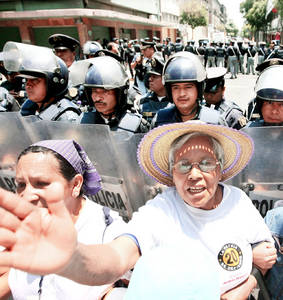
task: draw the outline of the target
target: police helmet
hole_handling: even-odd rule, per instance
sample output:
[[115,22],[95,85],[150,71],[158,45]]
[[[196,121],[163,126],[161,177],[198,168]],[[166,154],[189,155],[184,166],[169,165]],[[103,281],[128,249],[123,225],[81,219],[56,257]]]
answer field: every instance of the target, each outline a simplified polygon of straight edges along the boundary
[[87,56],[91,56],[95,54],[98,50],[102,50],[102,48],[101,44],[95,41],[88,41],[84,44],[83,49],[83,54]]
[[47,94],[44,101],[48,100],[53,97],[57,99],[63,96],[67,92],[69,74],[68,69],[63,60],[56,56],[50,48],[31,45],[13,42],[7,42],[4,46],[3,50],[4,54],[4,66],[8,71],[19,72],[21,77],[30,78],[36,78],[40,77],[46,79]]
[[273,65],[283,65],[283,59],[277,58],[270,58],[272,59],[268,59],[263,62],[256,67],[256,71],[262,72],[264,70],[269,67]]
[[256,96],[258,101],[262,102],[263,101],[283,101],[283,88],[282,83],[283,69],[283,65],[273,65],[262,71],[262,72],[259,76],[256,83],[255,88]]
[[205,93],[216,93],[219,87],[224,87],[225,83],[225,81],[224,77],[227,72],[227,69],[223,67],[212,67],[207,69],[207,76],[206,80]]
[[164,65],[165,62],[163,57],[161,53],[157,52],[153,55],[153,56],[150,62],[150,68],[148,72],[149,75],[155,75],[162,76],[162,73]]
[[78,47],[80,47],[80,42],[74,38],[64,34],[54,34],[50,36],[49,35],[48,41],[51,46],[55,49],[62,49],[60,50],[68,49],[73,52]]
[[109,90],[114,88],[117,92],[117,106],[119,109],[123,108],[126,104],[127,97],[127,93],[129,86],[129,79],[125,70],[123,66],[117,60],[112,57],[108,56],[101,56],[92,59],[92,64],[88,70],[86,75],[85,80],[84,86],[87,92],[89,103],[92,107],[93,102],[90,96],[90,92],[92,88],[101,88]]
[[175,82],[195,82],[198,90],[198,100],[202,100],[204,88],[205,86],[206,72],[204,67],[197,55],[189,52],[177,52],[170,57],[165,64],[162,75],[163,79],[163,83],[165,86],[169,98],[172,98],[171,89],[171,84]]

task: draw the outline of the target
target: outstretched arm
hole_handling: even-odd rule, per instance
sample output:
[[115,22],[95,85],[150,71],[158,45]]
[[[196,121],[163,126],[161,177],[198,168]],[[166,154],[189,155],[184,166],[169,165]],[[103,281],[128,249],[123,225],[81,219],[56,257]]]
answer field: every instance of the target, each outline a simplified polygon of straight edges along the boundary
[[246,300],[249,296],[254,288],[257,286],[257,282],[255,277],[252,275],[250,275],[246,280],[239,285],[232,289],[228,291],[221,295],[221,300]]
[[113,281],[134,265],[139,256],[138,246],[128,237],[121,237],[108,244],[102,245],[83,245],[77,243],[77,235],[74,225],[65,205],[63,200],[55,202],[47,203],[48,208],[41,208],[37,207],[14,194],[0,188],[0,245],[2,245],[8,250],[0,253],[0,266],[11,267],[19,269],[30,273],[43,275],[51,273],[56,273],[82,283],[96,285],[111,282]]

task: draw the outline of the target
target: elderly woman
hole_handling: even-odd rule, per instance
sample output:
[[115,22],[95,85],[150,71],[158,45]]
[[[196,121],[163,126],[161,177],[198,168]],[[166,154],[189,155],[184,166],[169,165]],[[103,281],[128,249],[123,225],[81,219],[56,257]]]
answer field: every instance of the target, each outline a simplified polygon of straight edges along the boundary
[[[114,281],[128,270],[133,268],[139,257],[158,247],[185,248],[193,257],[198,249],[205,253],[201,259],[214,261],[217,274],[220,278],[219,294],[224,299],[245,299],[257,282],[251,274],[253,258],[251,245],[265,241],[272,243],[272,237],[262,218],[246,194],[239,189],[222,183],[239,173],[248,163],[253,153],[253,141],[245,134],[231,128],[192,121],[187,123],[175,123],[158,127],[149,132],[140,143],[138,151],[138,159],[142,169],[158,182],[169,186],[163,193],[158,195],[135,213],[124,234],[105,245],[85,245],[77,242],[72,232],[72,225],[63,213],[65,208],[53,201],[47,205],[49,209],[44,218],[51,219],[55,228],[51,228],[46,232],[46,224],[41,224],[34,215],[39,212],[25,202],[24,213],[20,213],[18,209],[14,209],[19,203],[17,197],[6,192],[0,191],[1,216],[6,216],[0,219],[0,243],[10,250],[0,255],[0,265],[11,266],[39,274],[56,273],[84,284],[95,285]],[[33,254],[36,259],[24,259],[28,255],[22,252],[15,256],[16,248],[21,246],[22,241],[17,240],[17,233],[21,230],[32,239],[37,248],[33,248]],[[276,253],[265,249],[266,258],[260,268],[270,268],[276,259]],[[38,247],[47,243],[55,246],[49,254],[48,262],[38,259],[44,255],[44,250]],[[22,227],[28,221],[29,231]],[[63,232],[70,233],[63,239]],[[59,225],[61,229],[59,233],[55,230]],[[170,268],[167,276],[171,275]]]
[[[96,194],[100,189],[100,177],[84,150],[79,144],[72,140],[45,140],[32,145],[23,151],[19,156],[16,169],[17,194],[22,198],[47,213],[47,203],[57,205],[63,204],[68,208],[66,212],[74,224],[78,241],[87,244],[97,244],[109,240],[112,234],[116,235],[119,228],[123,223],[116,213],[103,210],[101,206],[88,199],[84,194]],[[39,295],[44,299],[98,299],[109,286],[94,287],[82,285],[53,274],[42,276],[24,272],[11,268],[8,275],[2,276],[1,289],[3,294],[6,279],[7,292],[11,291],[13,299],[33,299]],[[17,256],[24,248],[33,257],[34,249],[30,240],[23,231],[19,231],[18,239],[23,241],[22,248],[14,248]],[[49,257],[49,245],[44,245],[44,253],[40,258],[41,260],[52,261],[53,257]],[[106,222],[105,218],[114,220],[111,224]],[[56,228],[60,233],[60,225]],[[64,231],[61,238],[64,238]]]

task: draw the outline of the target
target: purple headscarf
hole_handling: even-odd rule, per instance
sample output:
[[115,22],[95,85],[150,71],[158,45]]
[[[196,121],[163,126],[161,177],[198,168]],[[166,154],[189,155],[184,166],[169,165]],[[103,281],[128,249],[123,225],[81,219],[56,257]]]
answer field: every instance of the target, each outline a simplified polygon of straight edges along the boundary
[[73,140],[44,140],[36,143],[31,146],[41,146],[53,150],[67,160],[76,171],[83,176],[84,181],[83,182],[83,190],[86,195],[92,195],[97,193],[101,188],[101,178],[93,164],[82,147],[82,146]]

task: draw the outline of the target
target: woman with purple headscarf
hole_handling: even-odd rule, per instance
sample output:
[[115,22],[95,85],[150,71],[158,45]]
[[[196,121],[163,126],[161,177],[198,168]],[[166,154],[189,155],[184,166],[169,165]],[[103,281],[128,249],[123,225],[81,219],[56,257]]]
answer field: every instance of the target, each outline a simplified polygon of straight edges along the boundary
[[[67,209],[65,213],[69,214],[71,220],[75,225],[77,241],[86,244],[99,244],[111,240],[124,225],[117,213],[106,211],[99,205],[88,199],[85,195],[94,195],[101,189],[100,183],[101,179],[94,166],[81,146],[73,140],[45,140],[32,145],[23,151],[19,156],[16,169],[16,175],[17,193],[24,201],[28,201],[34,205],[41,208],[42,213],[47,215],[48,204],[56,206],[65,205]],[[32,274],[11,268],[1,278],[0,296],[12,294],[13,299],[61,299],[99,299],[108,290],[110,285],[96,286],[83,285],[54,274],[43,276]],[[31,245],[30,240],[24,233],[19,233],[18,238],[25,240],[22,248],[17,251],[22,252],[23,248],[33,256],[34,249]],[[45,244],[45,255],[39,259],[49,261],[50,245]],[[53,228],[51,223],[47,228]],[[42,222],[49,222],[48,218]],[[56,229],[60,232],[60,226]],[[106,218],[111,221],[107,223]],[[70,232],[70,236],[74,233]]]

